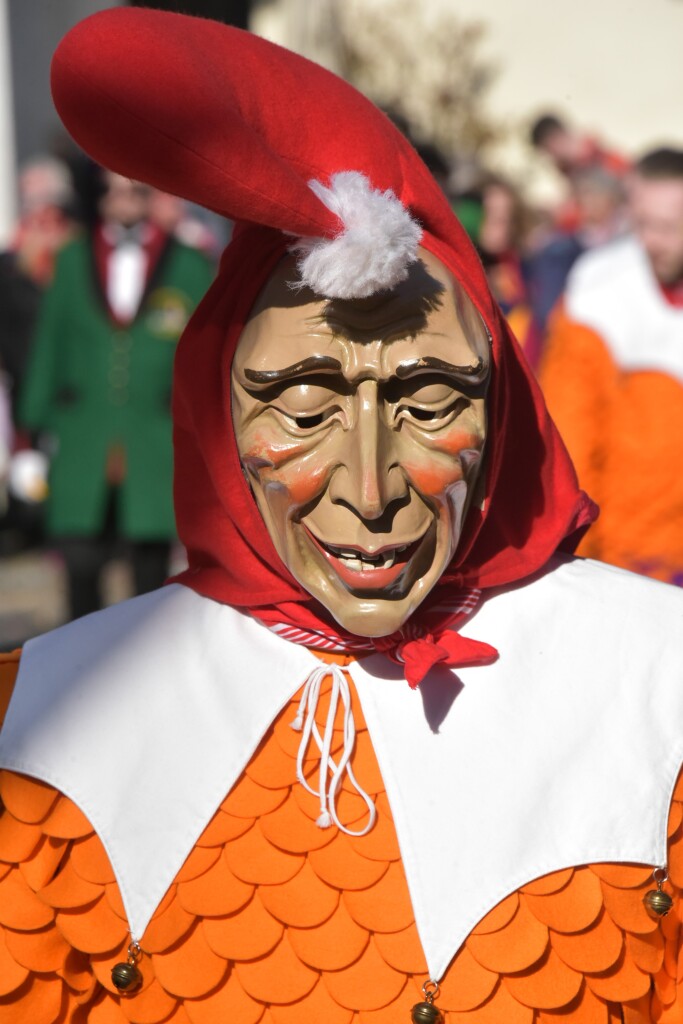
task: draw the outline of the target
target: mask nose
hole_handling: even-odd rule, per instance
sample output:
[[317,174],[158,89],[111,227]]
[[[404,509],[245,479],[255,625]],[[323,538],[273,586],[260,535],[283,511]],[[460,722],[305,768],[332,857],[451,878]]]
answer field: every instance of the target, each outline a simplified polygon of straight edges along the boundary
[[379,520],[392,504],[406,497],[408,488],[400,466],[396,432],[387,421],[377,382],[369,380],[361,382],[354,397],[352,420],[342,440],[343,453],[330,485],[330,496],[333,503],[344,504],[365,520]]

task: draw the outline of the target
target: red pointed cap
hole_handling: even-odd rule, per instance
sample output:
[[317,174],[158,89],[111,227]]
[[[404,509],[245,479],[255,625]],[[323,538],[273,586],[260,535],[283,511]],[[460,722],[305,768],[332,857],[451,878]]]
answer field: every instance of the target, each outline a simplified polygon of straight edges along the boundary
[[[208,20],[144,9],[115,8],[89,17],[69,32],[55,53],[51,72],[54,103],[72,137],[98,162],[130,178],[142,180],[235,219],[269,226],[306,240],[299,248],[303,280],[321,294],[357,298],[400,281],[416,255],[422,220],[431,201],[448,208],[410,145],[375,106],[341,79],[308,60],[249,33]],[[407,169],[414,178],[416,166],[427,206],[409,213],[405,199]],[[338,252],[327,250],[327,259],[311,255],[317,239],[336,240]],[[339,255],[348,265],[348,282],[338,283]]]
[[[259,222],[301,235],[330,234],[339,228],[336,219],[307,188],[307,177],[315,177],[319,167],[302,159],[301,170],[291,160],[298,150],[288,125],[293,103],[302,102],[297,96],[297,76],[286,52],[244,32],[209,21],[143,9],[114,8],[85,19],[68,33],[54,54],[52,66],[52,93],[58,112],[73,137],[96,161],[130,178],[145,181],[233,218]],[[268,87],[273,101],[265,105],[259,92]]]

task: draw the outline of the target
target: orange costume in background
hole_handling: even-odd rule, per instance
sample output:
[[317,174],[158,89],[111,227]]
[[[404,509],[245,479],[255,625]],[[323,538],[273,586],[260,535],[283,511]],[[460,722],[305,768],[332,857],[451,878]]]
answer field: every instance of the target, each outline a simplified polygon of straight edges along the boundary
[[[357,838],[316,826],[317,802],[296,783],[297,736],[289,727],[298,701],[284,708],[238,782],[213,817],[161,903],[143,937],[143,987],[134,997],[121,997],[111,981],[111,967],[125,958],[130,935],[117,884],[101,842],[75,804],[47,785],[9,772],[0,772],[0,793],[6,806],[0,833],[0,1022],[119,1024],[226,1024],[299,1024],[394,1024],[409,1020],[427,970],[416,928],[389,804],[357,699],[353,699],[358,735],[352,765],[375,799],[379,817],[371,834]],[[449,1024],[527,1024],[565,1020],[583,1024],[645,1024],[681,1020],[678,957],[683,900],[683,784],[679,781],[669,817],[669,870],[676,904],[661,924],[646,914],[642,895],[652,887],[651,869],[641,865],[596,864],[556,871],[507,896],[473,930],[440,983],[438,1003]],[[345,789],[337,805],[344,820],[358,820],[367,812],[359,797]],[[3,660],[0,695],[6,705],[19,661],[15,654]],[[338,720],[333,751],[340,748],[342,720]],[[307,775],[316,769],[312,760],[304,766]]]
[[671,305],[664,296],[637,242],[629,237],[582,257],[572,272],[562,307],[553,318],[540,377],[547,403],[576,466],[580,483],[600,505],[600,516],[582,542],[578,553],[679,585],[683,584],[683,404],[683,309]]

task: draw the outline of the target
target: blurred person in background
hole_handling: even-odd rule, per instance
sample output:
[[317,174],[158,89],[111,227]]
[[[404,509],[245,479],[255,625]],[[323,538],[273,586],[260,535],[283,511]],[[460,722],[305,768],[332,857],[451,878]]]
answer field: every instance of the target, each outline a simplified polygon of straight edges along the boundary
[[71,617],[77,617],[101,607],[100,574],[106,562],[117,552],[123,539],[131,564],[135,593],[143,593],[160,585],[167,575],[170,546],[176,534],[172,504],[172,463],[170,401],[172,364],[177,340],[213,274],[206,258],[167,235],[150,218],[150,188],[107,171],[103,174],[98,222],[87,233],[64,248],[58,260],[54,279],[42,304],[35,342],[19,409],[25,426],[49,435],[51,455],[46,531],[64,555]]
[[574,180],[574,195],[577,223],[576,227],[570,231],[555,229],[529,255],[527,262],[527,276],[529,284],[529,294],[538,336],[542,337],[552,310],[564,291],[569,272],[580,255],[625,233],[628,228],[625,187],[622,178],[596,165],[577,171]]
[[561,173],[568,177],[583,169],[596,166],[617,173],[625,173],[629,166],[629,161],[616,151],[607,148],[594,136],[579,131],[569,126],[563,119],[552,113],[545,113],[537,118],[531,127],[530,138],[533,146],[547,154]]
[[14,408],[28,359],[31,341],[42,293],[52,280],[56,254],[74,232],[75,197],[69,170],[61,161],[49,156],[37,156],[24,164],[19,171],[18,182],[19,216],[10,247],[0,254],[0,361]]
[[477,179],[469,188],[460,192],[452,205],[454,210],[477,249],[485,270],[489,286],[532,366],[536,366],[539,341],[532,318],[527,284],[525,248],[529,213],[517,188],[505,178],[486,172],[479,168]]
[[453,169],[448,158],[435,144],[428,142],[417,142],[411,139],[416,150],[421,158],[444,193],[450,198],[452,190],[451,181]]
[[0,555],[7,554],[39,542],[42,529],[42,501],[45,495],[45,458],[31,447],[31,438],[27,432],[16,429],[16,406],[28,360],[42,294],[52,279],[56,254],[75,232],[76,199],[70,172],[65,163],[49,155],[37,155],[23,164],[18,172],[18,218],[8,250],[0,252]]
[[509,181],[497,176],[488,176],[481,189],[481,219],[474,240],[481,256],[491,290],[531,364],[535,366],[538,344],[533,325],[523,258],[523,248],[526,226],[526,209],[518,191]]
[[212,261],[217,261],[229,237],[229,222],[178,197],[158,189],[150,188],[149,219],[167,234],[172,236],[185,245],[200,250]]
[[683,479],[680,469],[683,458],[683,150],[659,149],[646,154],[637,164],[629,192],[633,233],[582,256],[572,269],[561,305],[551,322],[550,335],[541,370],[541,382],[550,408],[577,467],[580,482],[600,504],[601,516],[582,542],[581,553],[683,586]]
[[567,202],[561,205],[557,212],[557,226],[566,231],[576,230],[581,222],[581,214],[577,207],[576,194],[577,177],[586,170],[599,169],[616,178],[624,178],[630,168],[630,161],[618,152],[607,148],[595,137],[572,128],[565,121],[554,114],[546,113],[536,119],[530,130],[530,144],[550,159],[558,171],[569,183],[571,194]]

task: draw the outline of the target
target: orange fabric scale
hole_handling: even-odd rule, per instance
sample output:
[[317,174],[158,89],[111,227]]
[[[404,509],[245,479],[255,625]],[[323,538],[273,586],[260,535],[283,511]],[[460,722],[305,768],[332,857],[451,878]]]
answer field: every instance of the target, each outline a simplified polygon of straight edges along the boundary
[[[603,339],[587,326],[573,322],[562,308],[553,317],[552,332],[539,374],[547,404],[571,455],[581,484],[600,506],[600,516],[576,549],[579,555],[600,560],[671,583],[680,583],[683,566],[683,534],[678,526],[683,509],[683,484],[675,448],[683,432],[683,387],[674,377],[647,368],[624,371],[618,366]],[[644,502],[631,467],[647,452],[648,470],[648,500]]]
[[[118,992],[111,969],[127,961],[131,939],[117,885],[100,841],[76,806],[49,786],[10,772],[1,772],[0,860],[0,1024],[127,1024],[291,1024],[324,1020],[328,1024],[398,1024],[414,1020],[418,1008],[447,1024],[572,1024],[672,1022],[680,1019],[683,1003],[677,968],[683,879],[683,785],[679,782],[670,813],[669,890],[676,898],[668,916],[654,920],[642,902],[652,883],[652,866],[595,864],[554,872],[507,896],[478,923],[440,981],[437,1000],[425,983],[428,973],[415,925],[389,805],[358,701],[354,698],[354,713],[359,735],[352,766],[375,800],[379,819],[369,835],[359,837],[316,827],[318,802],[295,781],[298,735],[289,728],[297,699],[278,716],[236,786],[219,807],[139,940],[141,985],[129,994]],[[352,822],[367,812],[362,800],[344,783],[338,805],[342,820]],[[0,677],[0,703],[11,687],[18,659],[5,656]]]

